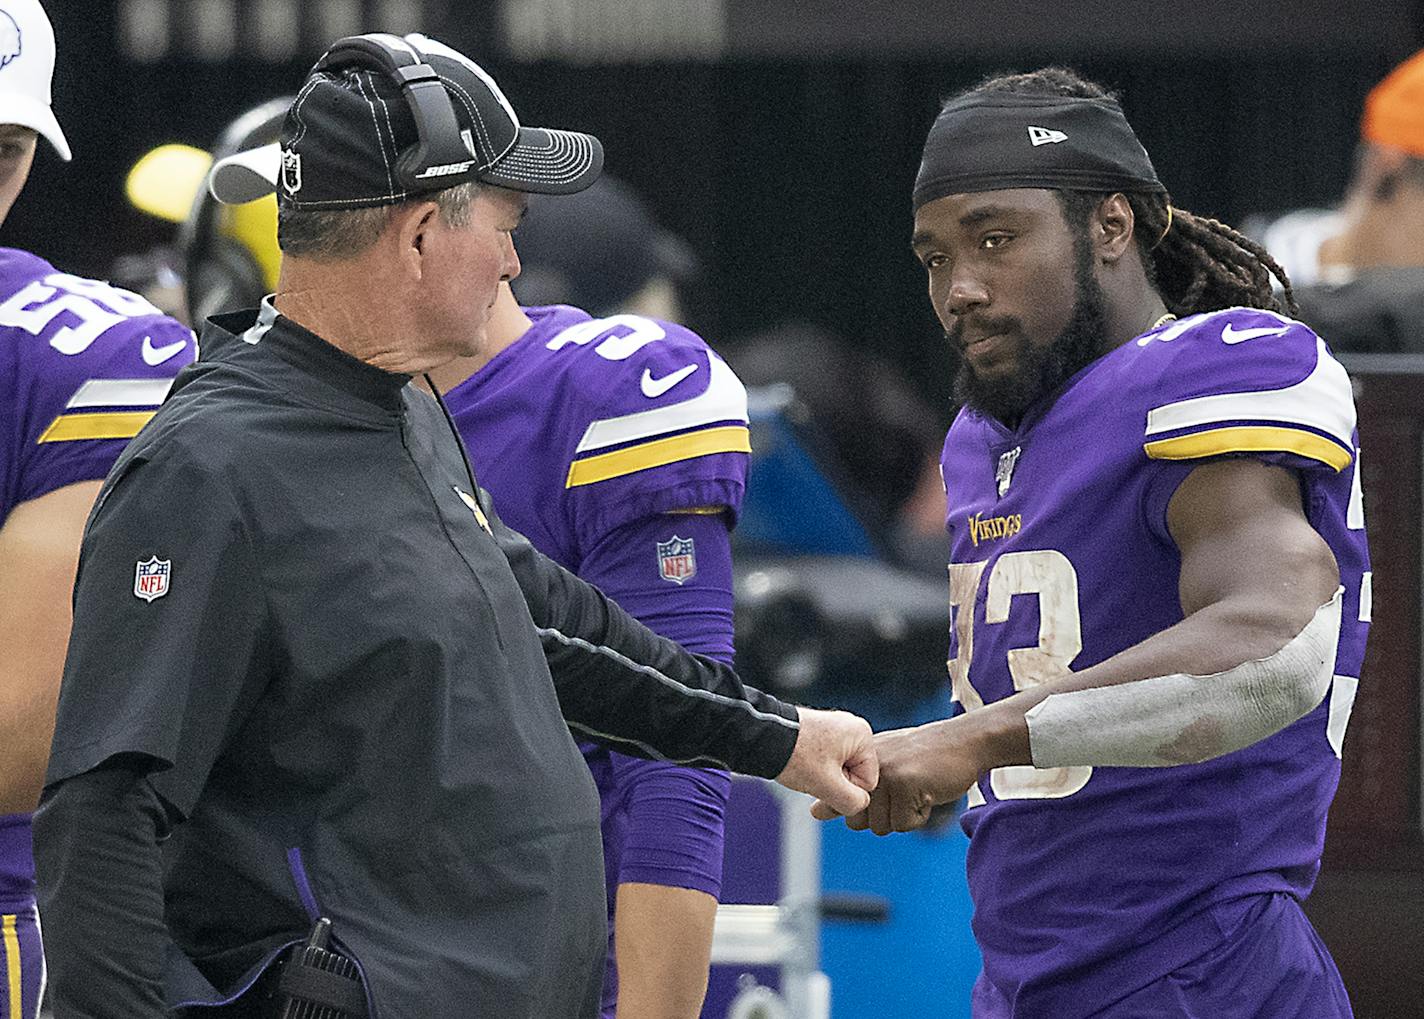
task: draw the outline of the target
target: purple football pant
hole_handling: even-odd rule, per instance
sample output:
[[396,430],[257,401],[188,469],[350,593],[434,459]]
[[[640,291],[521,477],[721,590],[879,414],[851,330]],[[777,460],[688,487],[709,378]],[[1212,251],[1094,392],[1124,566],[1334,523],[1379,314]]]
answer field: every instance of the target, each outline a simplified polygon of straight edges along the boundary
[[3,961],[0,978],[0,1019],[34,1019],[39,1012],[44,983],[44,966],[38,917],[32,901],[28,907],[11,912],[0,913],[0,957]]
[[[1224,903],[1212,908],[1225,932],[1223,940],[1194,960],[1090,1014],[1095,1019],[1352,1019],[1353,1013],[1339,974],[1326,948],[1295,899],[1283,892]],[[1014,1011],[1011,1002],[997,989],[980,976],[972,992],[973,1019],[1051,1019]]]

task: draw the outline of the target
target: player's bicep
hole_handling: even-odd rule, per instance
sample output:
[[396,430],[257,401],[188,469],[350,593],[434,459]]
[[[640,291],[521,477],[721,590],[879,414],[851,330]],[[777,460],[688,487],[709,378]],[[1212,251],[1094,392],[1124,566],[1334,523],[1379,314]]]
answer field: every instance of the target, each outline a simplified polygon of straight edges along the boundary
[[577,572],[655,632],[679,643],[687,649],[730,663],[732,653],[733,615],[732,565],[730,534],[725,514],[683,513],[656,513],[614,528],[592,544]]
[[62,663],[70,616],[70,602],[83,528],[102,482],[94,481],[69,485],[15,508],[0,527],[0,639],[6,647],[25,647],[25,656],[8,656],[2,666],[8,678],[16,668],[33,675],[49,675],[57,681],[57,669]]
[[15,507],[0,527],[0,618],[7,626],[21,617],[31,621],[30,635],[54,631],[62,643],[68,626],[59,625],[69,618],[69,604],[85,521],[103,482],[95,480],[68,485]]
[[14,509],[0,528],[0,646],[24,651],[0,658],[0,734],[5,744],[0,756],[6,774],[0,775],[0,810],[32,809],[38,795],[48,750],[71,615],[70,602],[83,526],[101,483],[85,482],[64,487]]
[[1231,604],[1234,611],[1268,629],[1294,635],[1334,593],[1339,583],[1339,570],[1329,546],[1309,522],[1303,509],[1300,479],[1296,472],[1247,458],[1234,458],[1208,463],[1194,469],[1177,488],[1167,506],[1167,527],[1181,554],[1179,597],[1186,616],[1213,605]]

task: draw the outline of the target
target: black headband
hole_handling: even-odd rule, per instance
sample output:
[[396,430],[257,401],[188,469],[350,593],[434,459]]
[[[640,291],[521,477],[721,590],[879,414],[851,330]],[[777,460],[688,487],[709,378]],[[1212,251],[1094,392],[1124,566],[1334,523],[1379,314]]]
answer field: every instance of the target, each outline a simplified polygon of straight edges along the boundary
[[1094,191],[1164,191],[1147,153],[1114,100],[994,92],[967,95],[946,104],[929,132],[913,193],[914,210],[945,195],[1017,188],[1072,189]]

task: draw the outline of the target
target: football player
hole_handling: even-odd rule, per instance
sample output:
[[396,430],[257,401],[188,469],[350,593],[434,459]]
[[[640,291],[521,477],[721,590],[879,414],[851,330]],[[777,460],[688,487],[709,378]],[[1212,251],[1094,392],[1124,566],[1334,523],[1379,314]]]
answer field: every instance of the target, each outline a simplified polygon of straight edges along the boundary
[[[0,662],[0,967],[0,1016],[37,1016],[43,991],[44,971],[35,901],[30,815],[38,801],[47,758],[71,616],[70,599],[82,529],[100,483],[125,444],[142,427],[166,393],[173,375],[196,355],[193,334],[135,294],[58,271],[38,256],[0,247],[0,645],[10,649]],[[8,213],[28,177],[40,135],[67,161],[71,152],[49,104],[56,48],[52,28],[38,0],[5,0],[0,8],[0,219]]]
[[[472,464],[505,519],[557,562],[589,580],[650,628],[696,652],[730,663],[733,652],[731,529],[742,501],[749,452],[746,392],[731,369],[692,331],[660,318],[624,313],[594,315],[567,305],[521,307],[506,283],[497,298],[483,353],[433,373],[467,446]],[[723,815],[731,783],[726,772],[631,758],[586,741],[580,745],[600,792],[610,932],[602,1015],[651,1019],[696,1019],[705,994],[723,851]],[[545,234],[562,223],[584,225],[586,246],[639,209],[623,190],[596,187],[585,195],[532,208]],[[652,261],[624,263],[645,266],[621,291],[631,301],[660,277]],[[601,254],[611,259],[619,246],[609,242]]]
[[972,995],[976,1018],[1112,1016],[1350,1016],[1350,1005],[1330,956],[1299,907],[1318,873],[1326,820],[1365,646],[1371,596],[1351,383],[1323,340],[1289,316],[1293,297],[1267,253],[1229,227],[1175,208],[1113,96],[1070,72],[1050,69],[989,80],[946,103],[928,136],[915,188],[913,245],[959,370],[957,388],[966,404],[949,431],[942,458],[950,549],[952,719],[878,736],[882,783],[850,826],[883,833],[919,827],[933,805],[967,796],[968,871],[984,968]]

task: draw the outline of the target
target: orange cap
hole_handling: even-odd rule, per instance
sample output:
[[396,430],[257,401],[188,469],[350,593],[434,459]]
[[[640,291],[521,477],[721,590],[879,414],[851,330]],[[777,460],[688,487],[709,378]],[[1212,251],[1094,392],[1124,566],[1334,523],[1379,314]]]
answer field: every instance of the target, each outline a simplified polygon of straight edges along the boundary
[[1400,149],[1416,157],[1424,158],[1424,49],[1398,66],[1368,94],[1361,129],[1362,138],[1367,141]]

